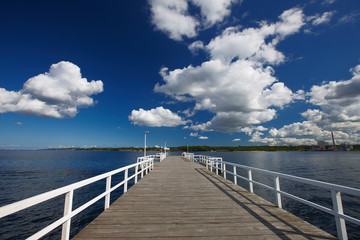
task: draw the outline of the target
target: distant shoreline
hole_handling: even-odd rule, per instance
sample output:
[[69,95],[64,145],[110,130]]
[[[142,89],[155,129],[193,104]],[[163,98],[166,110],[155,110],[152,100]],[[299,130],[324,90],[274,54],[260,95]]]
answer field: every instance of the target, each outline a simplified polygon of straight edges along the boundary
[[[178,147],[170,147],[170,152],[186,152],[187,150],[190,152],[257,152],[282,151],[280,152],[289,151],[313,151],[311,146],[187,146],[180,146]],[[102,148],[60,148],[42,149],[45,150],[65,150],[88,151],[137,151],[142,152],[144,148],[140,147],[130,147],[108,148]],[[162,148],[155,148],[151,147],[146,150],[152,152],[160,152]],[[360,145],[353,145],[353,151],[360,151]],[[337,146],[337,148],[340,152],[340,146]]]

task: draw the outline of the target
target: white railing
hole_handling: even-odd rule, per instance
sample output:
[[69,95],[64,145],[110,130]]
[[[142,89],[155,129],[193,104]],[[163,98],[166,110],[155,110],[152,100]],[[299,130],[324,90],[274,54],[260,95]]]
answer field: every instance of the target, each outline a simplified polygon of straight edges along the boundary
[[[274,191],[276,204],[280,208],[282,208],[282,202],[281,197],[285,196],[325,212],[334,216],[336,221],[337,233],[339,239],[343,240],[348,239],[345,221],[347,221],[360,226],[360,220],[345,214],[344,214],[341,196],[342,193],[360,197],[360,190],[358,189],[348,187],[300,177],[290,175],[267,170],[247,166],[223,161],[222,158],[218,158],[200,155],[189,154],[187,153],[182,155],[191,160],[202,163],[211,171],[215,170],[218,175],[220,170],[226,180],[228,174],[233,175],[233,180],[236,185],[238,178],[245,180],[249,183],[249,191],[254,194],[253,185],[255,184]],[[294,195],[280,190],[280,178],[311,185],[319,187],[330,191],[332,197],[333,209],[328,208]],[[252,175],[253,171],[267,175],[272,176],[274,180],[274,185],[270,186],[253,180]],[[242,176],[237,174],[237,168],[247,170],[247,177]],[[227,170],[227,166],[231,166],[231,171]]]
[[154,158],[152,159],[157,160],[161,162],[162,161],[167,157],[167,154],[162,152],[163,153],[158,153],[155,155],[148,155],[144,157],[139,157],[137,158],[137,162],[141,162],[150,158]]
[[[141,178],[148,173],[154,168],[154,158],[148,156],[141,161],[97,176],[60,188],[29,198],[4,206],[0,208],[0,218],[1,218],[49,200],[61,195],[65,195],[64,212],[63,217],[57,220],[28,238],[26,239],[38,239],[45,235],[56,228],[62,225],[62,233],[61,240],[68,240],[70,235],[70,227],[72,218],[96,202],[105,197],[104,209],[106,210],[110,205],[110,193],[120,187],[124,185],[124,194],[128,189],[128,184],[129,180],[134,179],[135,185],[138,181],[138,175],[141,174]],[[103,179],[106,179],[106,187],[105,191],[96,197],[74,210],[72,208],[73,204],[74,190],[75,190]],[[124,180],[111,188],[111,178],[113,175],[124,172]],[[129,169],[134,169],[134,174],[128,177]]]

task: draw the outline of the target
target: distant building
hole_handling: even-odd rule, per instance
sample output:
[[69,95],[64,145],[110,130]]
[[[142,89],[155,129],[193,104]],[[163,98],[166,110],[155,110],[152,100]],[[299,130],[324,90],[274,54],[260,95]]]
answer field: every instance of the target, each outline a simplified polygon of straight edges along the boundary
[[353,147],[351,144],[347,143],[343,143],[339,145],[341,146],[340,147],[341,151],[350,151],[354,148]]
[[320,149],[318,150],[327,150],[328,148],[328,143],[324,141],[320,141],[319,140],[318,145]]
[[317,145],[312,146],[312,150],[317,151],[327,151],[333,148],[330,147],[332,146],[329,146],[327,142],[323,141],[319,141],[318,140]]

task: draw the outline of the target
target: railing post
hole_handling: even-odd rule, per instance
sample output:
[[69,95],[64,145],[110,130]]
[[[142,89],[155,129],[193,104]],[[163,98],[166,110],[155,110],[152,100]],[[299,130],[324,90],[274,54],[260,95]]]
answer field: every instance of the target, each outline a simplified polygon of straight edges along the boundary
[[216,175],[220,175],[219,174],[218,161],[216,161]]
[[332,190],[331,191],[333,206],[333,208],[336,213],[335,218],[337,230],[338,239],[341,240],[348,240],[346,227],[345,220],[338,216],[337,214],[343,214],[343,208],[342,204],[341,195],[340,191]]
[[126,169],[124,175],[124,179],[125,183],[124,184],[124,193],[127,192],[128,186],[128,169]]
[[[105,210],[109,208],[110,204],[110,193],[109,193],[105,195],[105,206],[104,208]],[[111,176],[108,176],[106,179],[106,191],[109,191],[111,187]]]
[[[65,194],[64,212],[64,216],[68,215],[72,212],[73,196],[74,191],[72,190]],[[62,224],[62,234],[61,239],[64,240],[68,240],[70,235],[71,219],[71,218]]]
[[253,190],[252,175],[252,171],[250,170],[248,170],[248,174],[249,186],[249,190],[252,194],[254,191]]
[[236,166],[233,166],[233,172],[234,180],[234,184],[238,185],[237,184],[237,173]]
[[274,181],[275,195],[276,201],[276,205],[280,208],[282,208],[281,194],[277,191],[280,191],[280,185],[279,176],[275,176]]
[[224,178],[225,180],[227,176],[226,175],[226,165],[227,164],[223,163],[223,168],[222,169]]
[[[208,166],[208,161],[206,159],[205,163],[206,161],[206,169],[208,170],[209,169]],[[203,161],[204,161],[204,160],[203,159]]]
[[144,174],[144,163],[142,163],[141,166],[141,180],[143,178]]
[[212,173],[213,169],[213,161],[209,160],[210,164],[210,170]]
[[138,179],[138,166],[140,165],[136,165],[135,168],[135,181],[134,179],[135,185],[137,183]]

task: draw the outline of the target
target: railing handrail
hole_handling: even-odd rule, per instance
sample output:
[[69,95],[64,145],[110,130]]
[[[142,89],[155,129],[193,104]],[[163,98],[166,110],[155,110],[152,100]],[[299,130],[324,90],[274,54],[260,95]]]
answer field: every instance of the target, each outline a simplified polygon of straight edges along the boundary
[[[105,196],[105,209],[109,207],[110,199],[110,193],[119,187],[124,185],[124,192],[127,192],[127,182],[135,177],[135,184],[140,173],[142,178],[144,173],[148,173],[154,166],[154,157],[147,155],[143,161],[128,165],[84,180],[53,190],[31,197],[0,207],[0,218],[13,214],[17,212],[65,194],[65,199],[64,216],[43,229],[39,231],[27,239],[37,239],[43,236],[62,224],[63,226],[63,230],[62,239],[69,239],[70,227],[70,219]],[[106,190],[86,203],[74,210],[72,210],[72,204],[73,192],[75,190],[101,180],[106,178]],[[111,188],[111,176],[123,172],[124,172],[124,180]],[[129,177],[127,171],[132,168],[136,168],[134,174]],[[141,167],[141,171],[137,171],[139,167]],[[63,225],[68,224],[68,227]]]
[[326,182],[322,181],[305,178],[273,171],[248,166],[230,162],[219,160],[216,159],[220,157],[211,157],[204,155],[194,155],[194,159],[199,156],[206,156],[208,159],[213,160],[216,162],[221,162],[225,164],[234,166],[249,170],[251,170],[263,173],[274,176],[277,176],[288,179],[298,182],[305,183],[311,185],[320,187],[325,188],[328,190],[337,190],[342,192],[345,193],[356,196],[360,196],[360,189],[358,189],[341,185]]
[[[224,178],[226,178],[226,173],[232,174],[234,177],[234,183],[237,184],[237,178],[240,178],[249,182],[249,189],[253,194],[253,184],[257,184],[268,189],[274,190],[276,199],[277,206],[282,209],[281,196],[282,195],[289,197],[295,200],[335,216],[338,236],[339,239],[347,239],[347,232],[345,224],[345,220],[360,226],[360,220],[345,214],[344,215],[341,197],[341,193],[344,193],[355,196],[360,196],[360,189],[353,188],[331,183],[291,175],[268,170],[248,166],[224,161],[219,157],[212,157],[204,155],[197,155],[186,153],[184,153],[183,156],[193,160],[206,163],[206,167],[210,166],[211,172],[214,167],[217,175],[219,170],[220,169],[223,171]],[[286,179],[319,187],[331,191],[333,205],[333,209],[328,208],[291,194],[280,190],[280,178]],[[252,180],[252,171],[262,173],[274,177],[274,187]],[[236,167],[248,170],[248,176],[247,178],[237,174]],[[226,165],[233,166],[233,172],[226,170]],[[217,165],[220,164],[220,168]]]
[[345,193],[356,196],[360,196],[360,189],[358,189],[341,185],[326,182],[317,180],[310,179],[292,175],[281,173],[279,172],[262,169],[248,166],[234,163],[228,162],[223,161],[223,163],[236,166],[244,169],[251,170],[264,173],[269,175],[282,177],[283,178],[289,179],[294,181],[303,183],[324,188],[328,190],[337,190],[342,192]]

